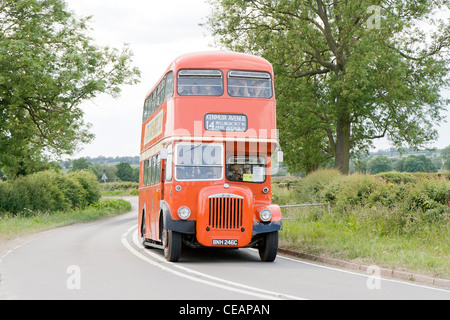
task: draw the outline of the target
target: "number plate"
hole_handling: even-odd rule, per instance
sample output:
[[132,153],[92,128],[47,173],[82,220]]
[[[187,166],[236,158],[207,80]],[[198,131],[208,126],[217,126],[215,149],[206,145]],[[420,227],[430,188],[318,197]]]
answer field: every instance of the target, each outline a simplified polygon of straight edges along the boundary
[[222,239],[213,239],[212,241],[212,245],[230,246],[237,246],[238,244],[238,240]]

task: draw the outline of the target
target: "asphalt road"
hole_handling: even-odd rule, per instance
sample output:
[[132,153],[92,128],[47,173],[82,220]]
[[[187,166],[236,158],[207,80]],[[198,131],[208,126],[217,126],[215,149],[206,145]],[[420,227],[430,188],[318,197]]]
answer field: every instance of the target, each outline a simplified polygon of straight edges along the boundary
[[295,300],[336,299],[340,300],[379,299],[450,299],[450,291],[438,288],[422,286],[391,279],[381,279],[373,275],[349,271],[279,255],[274,263],[264,263],[260,261],[257,251],[252,249],[226,250],[196,249],[184,250],[179,263],[166,262],[160,249],[144,249],[137,241],[137,198],[128,198],[132,203],[132,212],[116,218],[62,228],[49,232],[0,253],[0,299],[78,300],[104,299],[195,300]]

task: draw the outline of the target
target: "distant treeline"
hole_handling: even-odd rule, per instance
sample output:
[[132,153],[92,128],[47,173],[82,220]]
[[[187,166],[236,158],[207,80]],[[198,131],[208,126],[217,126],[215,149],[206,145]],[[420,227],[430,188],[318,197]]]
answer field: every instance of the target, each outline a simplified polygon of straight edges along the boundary
[[371,154],[371,158],[366,161],[366,166],[359,171],[365,171],[374,174],[391,171],[406,172],[427,172],[450,171],[450,146],[443,149],[432,151],[410,151],[411,153],[403,156],[393,149],[383,151],[379,151]]
[[[74,172],[82,170],[91,170],[97,177],[98,181],[103,182],[117,182],[121,181],[130,182],[139,182],[139,157],[107,157],[99,156],[101,157],[93,158],[89,157],[70,160],[65,161],[60,163],[60,166],[68,172]],[[106,181],[102,179],[106,177]]]
[[[109,157],[99,156],[94,158],[90,157],[84,157],[87,161],[91,163],[108,164],[114,165],[120,163],[125,162],[130,164],[131,165],[139,165],[140,160],[140,156],[123,156]],[[64,168],[68,169],[72,168],[72,166],[73,160],[68,160],[60,162],[60,165]]]

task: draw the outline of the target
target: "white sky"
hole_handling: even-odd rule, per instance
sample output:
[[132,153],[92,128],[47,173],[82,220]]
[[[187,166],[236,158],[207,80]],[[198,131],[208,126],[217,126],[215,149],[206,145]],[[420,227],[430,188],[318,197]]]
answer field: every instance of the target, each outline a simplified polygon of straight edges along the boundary
[[[133,86],[123,86],[121,97],[116,100],[104,94],[91,102],[83,103],[82,108],[85,112],[85,121],[92,124],[91,132],[95,134],[96,138],[90,145],[83,145],[81,150],[71,158],[106,156],[139,156],[142,110],[145,95],[151,88],[163,73],[170,62],[180,55],[189,52],[209,50],[215,50],[212,46],[213,40],[205,29],[198,24],[204,22],[210,11],[209,5],[203,0],[165,0],[161,1],[151,0],[66,0],[70,9],[80,16],[93,16],[90,26],[93,30],[91,35],[99,45],[107,45],[112,47],[121,48],[124,43],[128,43],[134,54],[134,65],[140,69],[142,74],[141,82]],[[433,146],[443,148],[450,145],[450,123],[445,123],[441,126],[439,139]],[[385,149],[390,147],[387,142],[380,141],[376,143],[377,148]],[[447,109],[447,116],[450,122],[450,114]],[[450,97],[448,90],[446,96]]]
[[82,108],[85,112],[85,121],[93,125],[90,131],[95,134],[96,138],[90,145],[83,145],[82,150],[71,158],[77,158],[87,156],[135,156],[139,155],[143,103],[147,93],[160,77],[168,66],[175,58],[184,53],[208,50],[216,50],[209,46],[213,40],[206,37],[206,30],[198,25],[209,15],[209,6],[202,0],[165,0],[161,1],[149,0],[66,0],[70,9],[80,16],[93,16],[90,25],[93,30],[91,34],[97,44],[120,48],[127,42],[134,54],[133,64],[139,68],[142,74],[140,83],[133,86],[123,86],[120,98],[114,99],[106,95],[99,96],[91,102],[83,103]]

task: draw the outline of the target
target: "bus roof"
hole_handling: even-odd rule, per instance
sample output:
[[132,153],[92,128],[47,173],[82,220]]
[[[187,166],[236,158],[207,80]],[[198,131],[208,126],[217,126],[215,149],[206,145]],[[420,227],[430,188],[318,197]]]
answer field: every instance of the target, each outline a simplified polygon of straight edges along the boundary
[[176,71],[182,69],[229,69],[255,71],[265,71],[273,74],[273,68],[270,62],[263,58],[256,56],[242,53],[227,51],[204,51],[202,52],[196,52],[184,54],[175,59],[169,66],[166,71],[146,95],[146,98],[152,93],[159,83],[169,71]]
[[252,55],[227,51],[207,51],[203,52],[190,53],[179,56],[171,65],[170,69],[175,70],[186,68],[192,68],[211,69],[215,68],[220,69],[227,69],[250,70],[273,72],[272,66],[266,59]]

